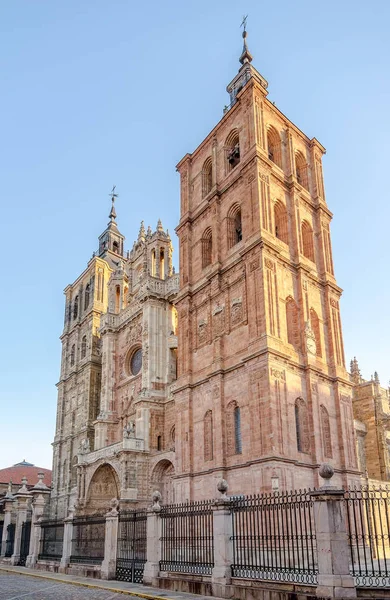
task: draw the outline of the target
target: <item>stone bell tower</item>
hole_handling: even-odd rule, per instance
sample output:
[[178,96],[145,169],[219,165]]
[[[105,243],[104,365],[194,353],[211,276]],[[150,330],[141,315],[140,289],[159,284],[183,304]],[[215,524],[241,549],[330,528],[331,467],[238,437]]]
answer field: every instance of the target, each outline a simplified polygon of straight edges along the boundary
[[216,478],[227,478],[232,494],[316,486],[318,481],[318,464],[325,461],[333,464],[338,485],[356,477],[358,473],[353,432],[351,387],[345,365],[339,303],[341,291],[334,277],[330,232],[331,213],[325,199],[322,169],[323,146],[314,138],[309,138],[268,99],[268,81],[253,67],[245,30],[239,71],[227,88],[230,100],[221,120],[193,152],[185,155],[178,165],[181,181],[181,216],[177,231],[180,243],[180,291],[176,302],[179,324],[179,373],[174,392],[176,416],[176,495],[181,500],[212,496]]

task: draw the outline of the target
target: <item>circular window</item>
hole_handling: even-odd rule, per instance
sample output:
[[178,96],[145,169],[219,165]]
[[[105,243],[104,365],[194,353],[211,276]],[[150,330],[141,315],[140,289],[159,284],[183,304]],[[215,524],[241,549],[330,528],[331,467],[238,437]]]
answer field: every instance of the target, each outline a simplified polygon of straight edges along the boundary
[[130,371],[132,375],[136,375],[140,372],[142,365],[142,350],[143,349],[139,348],[132,355],[130,361]]

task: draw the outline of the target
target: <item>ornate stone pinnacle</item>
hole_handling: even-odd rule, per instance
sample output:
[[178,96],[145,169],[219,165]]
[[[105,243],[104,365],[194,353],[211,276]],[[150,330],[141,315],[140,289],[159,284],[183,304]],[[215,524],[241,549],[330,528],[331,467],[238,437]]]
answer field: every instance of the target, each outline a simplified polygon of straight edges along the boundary
[[157,231],[159,232],[163,232],[164,230],[162,224],[161,219],[158,219],[157,226]]

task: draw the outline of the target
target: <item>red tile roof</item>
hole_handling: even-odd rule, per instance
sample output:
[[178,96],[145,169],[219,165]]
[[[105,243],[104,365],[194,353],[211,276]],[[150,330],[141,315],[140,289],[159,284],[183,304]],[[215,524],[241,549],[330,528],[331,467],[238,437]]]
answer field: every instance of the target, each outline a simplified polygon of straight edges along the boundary
[[26,476],[28,487],[33,486],[38,482],[38,473],[44,473],[43,483],[50,487],[52,478],[52,470],[37,467],[33,465],[21,463],[5,469],[0,469],[0,484],[8,484],[11,479],[13,484],[22,484],[22,478]]

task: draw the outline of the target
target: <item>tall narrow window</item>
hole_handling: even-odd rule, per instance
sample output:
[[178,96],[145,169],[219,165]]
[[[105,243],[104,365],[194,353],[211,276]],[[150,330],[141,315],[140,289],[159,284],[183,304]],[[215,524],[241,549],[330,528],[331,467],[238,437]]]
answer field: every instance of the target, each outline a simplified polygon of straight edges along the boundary
[[314,248],[313,235],[313,231],[308,221],[304,220],[301,225],[302,243],[302,253],[305,257],[314,262]]
[[236,128],[230,132],[225,142],[226,164],[226,172],[228,173],[234,169],[234,167],[238,165],[240,161],[240,146],[238,130]]
[[159,435],[157,437],[157,450],[160,451],[162,450],[162,437],[163,436]]
[[151,274],[154,278],[156,275],[156,250],[154,249],[152,249],[151,254]]
[[308,422],[308,418],[307,409],[305,401],[301,398],[297,398],[295,402],[295,410],[296,432],[297,448],[299,452],[303,452],[308,453],[310,450],[310,444]]
[[70,365],[71,367],[74,366],[75,362],[75,345],[73,344],[71,348],[70,357]]
[[236,454],[241,454],[242,452],[242,447],[241,426],[241,419],[240,408],[237,406],[234,410],[234,415],[235,437],[235,450]]
[[242,223],[241,210],[239,205],[233,205],[230,210],[228,214],[227,222],[228,228],[227,234],[228,238],[227,240],[229,249],[241,241],[243,237],[242,228]]
[[205,197],[211,191],[212,187],[212,160],[209,156],[203,164],[202,173],[202,197]]
[[321,340],[320,329],[320,325],[318,316],[316,312],[312,307],[310,310],[310,322],[311,328],[314,333],[316,345],[316,354],[318,357],[322,357]]
[[292,344],[297,352],[300,350],[299,316],[298,309],[296,302],[290,295],[286,300],[286,311],[287,333],[287,339],[290,344]]
[[204,460],[209,461],[213,459],[213,424],[212,411],[210,410],[206,412],[204,419]]
[[165,279],[165,253],[163,248],[161,248],[160,251],[160,258],[159,271],[159,275],[161,279]]
[[115,295],[115,312],[118,313],[119,313],[120,309],[120,286],[118,285],[116,286]]
[[82,337],[81,348],[81,358],[85,358],[86,354],[87,346],[87,339],[85,335]]
[[73,310],[73,319],[76,319],[78,315],[79,303],[79,298],[80,297],[76,296],[74,301]]
[[209,266],[212,262],[212,231],[210,227],[205,230],[203,234],[201,242],[202,246],[202,268]]
[[113,244],[113,252],[117,253],[118,255],[119,251],[119,245],[118,241],[114,241]]
[[86,286],[84,294],[84,310],[86,310],[88,308],[90,300],[90,286],[89,282]]
[[279,134],[274,127],[270,126],[267,132],[268,154],[268,158],[282,169],[282,158],[281,143],[281,139]]
[[288,238],[288,220],[287,211],[285,206],[282,202],[278,201],[275,203],[274,210],[275,236],[287,245],[289,241]]
[[320,409],[321,428],[322,436],[323,450],[324,458],[332,458],[332,450],[331,435],[329,415],[327,410],[325,406],[321,404]]
[[308,190],[309,189],[308,178],[308,167],[304,157],[301,152],[297,152],[295,156],[295,162],[296,174],[297,182],[301,185]]

